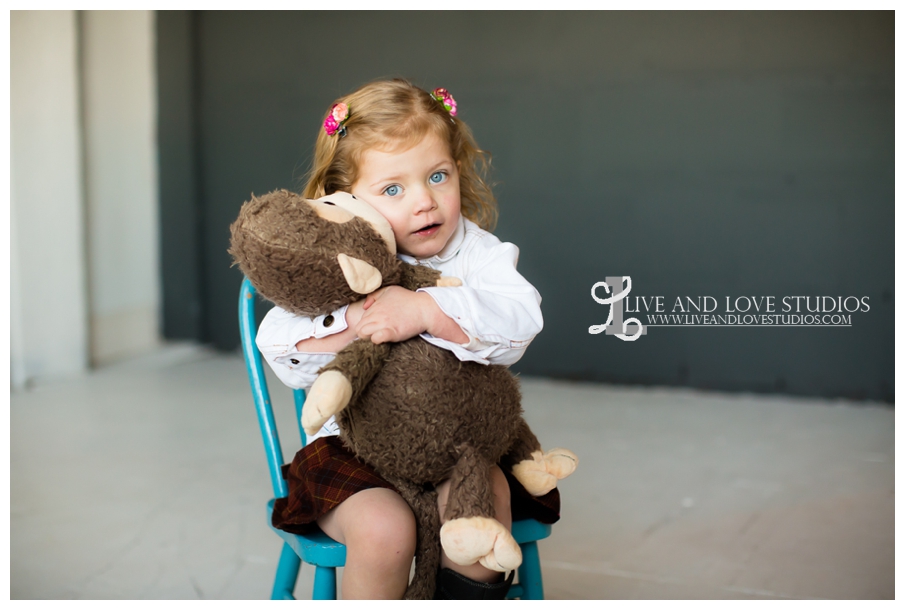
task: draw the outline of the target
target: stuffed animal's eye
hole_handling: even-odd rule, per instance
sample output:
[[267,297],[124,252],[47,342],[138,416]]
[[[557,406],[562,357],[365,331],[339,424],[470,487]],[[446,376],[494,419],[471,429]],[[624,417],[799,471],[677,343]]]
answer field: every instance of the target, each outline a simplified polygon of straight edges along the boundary
[[337,204],[327,201],[322,202],[327,205],[335,206]]
[[445,181],[447,177],[447,172],[439,171],[432,174],[429,179],[432,184],[439,184]]
[[401,193],[401,187],[398,185],[391,185],[385,188],[383,192],[386,196],[394,197]]

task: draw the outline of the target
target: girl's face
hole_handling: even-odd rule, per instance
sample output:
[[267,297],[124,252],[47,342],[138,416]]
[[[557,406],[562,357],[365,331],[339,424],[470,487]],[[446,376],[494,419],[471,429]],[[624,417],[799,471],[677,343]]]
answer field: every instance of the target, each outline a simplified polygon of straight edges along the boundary
[[430,134],[413,147],[406,150],[389,152],[375,149],[365,150],[360,164],[358,178],[351,188],[352,194],[365,200],[385,216],[393,229],[398,251],[419,258],[428,258],[440,253],[456,230],[460,214],[460,194],[458,166],[451,156],[448,145],[435,135]]

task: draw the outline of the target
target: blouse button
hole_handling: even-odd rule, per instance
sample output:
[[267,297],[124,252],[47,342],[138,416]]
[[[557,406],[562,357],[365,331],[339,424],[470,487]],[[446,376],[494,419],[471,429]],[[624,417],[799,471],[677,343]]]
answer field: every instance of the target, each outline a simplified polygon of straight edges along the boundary
[[299,364],[299,360],[295,359],[291,359],[290,362],[295,365],[297,365]]
[[329,315],[324,318],[323,322],[323,326],[328,328],[329,327],[334,323],[334,317],[331,315]]

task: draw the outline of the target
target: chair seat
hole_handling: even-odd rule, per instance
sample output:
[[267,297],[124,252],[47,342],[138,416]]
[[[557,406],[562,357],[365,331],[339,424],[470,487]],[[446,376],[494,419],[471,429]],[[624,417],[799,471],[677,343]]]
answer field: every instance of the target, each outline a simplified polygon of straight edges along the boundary
[[532,519],[526,519],[524,520],[516,521],[512,523],[512,534],[518,544],[523,544],[544,539],[550,536],[552,531],[552,526],[548,524],[544,524]]
[[[305,563],[327,567],[340,567],[344,565],[346,557],[346,547],[342,544],[335,541],[320,530],[304,535],[294,534],[275,528],[271,525],[271,529],[279,535],[297,554]],[[531,519],[512,522],[512,534],[516,541],[520,544],[541,540],[550,536],[553,527]],[[272,514],[275,500],[271,499],[267,505],[267,513],[268,523],[272,523]]]
[[[307,534],[294,534],[269,526],[283,539],[303,561],[311,565],[327,567],[343,567],[346,559],[346,547],[342,544],[335,541],[320,530]],[[272,523],[272,516],[275,499],[271,499],[267,505],[267,513],[268,525]]]

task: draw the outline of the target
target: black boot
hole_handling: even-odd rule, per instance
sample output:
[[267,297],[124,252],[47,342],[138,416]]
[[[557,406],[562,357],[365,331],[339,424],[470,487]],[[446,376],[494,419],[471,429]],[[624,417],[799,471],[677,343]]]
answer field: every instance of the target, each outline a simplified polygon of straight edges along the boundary
[[510,576],[500,582],[491,584],[475,581],[460,574],[448,568],[442,568],[438,574],[436,591],[433,599],[444,600],[501,600],[505,598],[514,579],[515,571],[510,572]]

